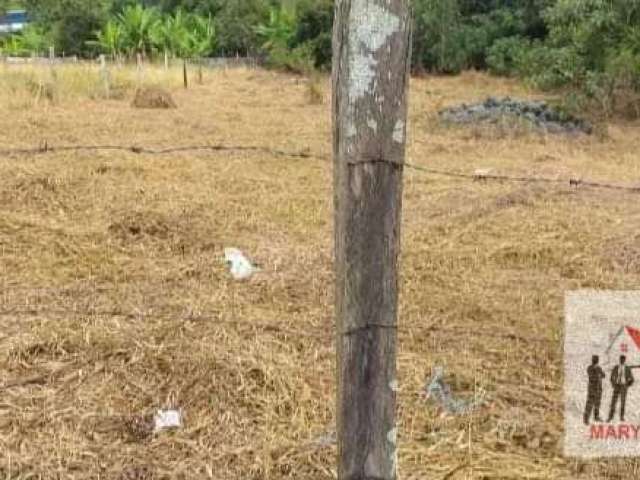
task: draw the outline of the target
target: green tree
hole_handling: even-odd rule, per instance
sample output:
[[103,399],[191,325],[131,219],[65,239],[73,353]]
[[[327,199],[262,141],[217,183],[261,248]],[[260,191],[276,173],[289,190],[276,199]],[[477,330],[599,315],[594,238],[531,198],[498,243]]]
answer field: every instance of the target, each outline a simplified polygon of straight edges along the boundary
[[267,0],[221,0],[215,6],[214,19],[215,29],[217,33],[218,51],[226,55],[256,55],[261,49],[262,41],[255,27],[267,23],[269,18],[269,8],[273,3]]
[[456,73],[467,66],[468,53],[462,40],[462,12],[458,0],[441,1],[437,0],[419,0],[414,2],[415,20],[415,52],[417,56],[414,60],[419,66],[423,66],[440,73]]
[[297,4],[297,23],[295,37],[293,41],[295,45],[300,45],[309,44],[315,68],[330,69],[332,53],[332,30],[334,15],[334,4],[333,0],[305,0]]
[[107,20],[112,0],[24,0],[24,6],[37,27],[48,32],[51,41],[58,52],[64,52],[70,55],[81,55],[87,53],[87,42],[93,39],[96,31],[100,29]]

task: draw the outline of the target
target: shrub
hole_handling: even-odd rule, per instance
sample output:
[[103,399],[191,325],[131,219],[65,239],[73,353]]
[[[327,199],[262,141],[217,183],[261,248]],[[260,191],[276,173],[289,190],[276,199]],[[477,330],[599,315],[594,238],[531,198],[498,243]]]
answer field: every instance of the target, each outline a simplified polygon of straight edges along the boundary
[[334,15],[334,7],[333,0],[306,0],[298,4],[297,9],[297,26],[292,41],[297,46],[308,43],[315,68],[320,69],[329,69],[331,65],[332,49],[332,30]]
[[314,70],[314,63],[312,50],[312,46],[309,42],[291,49],[281,45],[274,46],[270,51],[266,61],[266,67],[284,70],[291,73],[302,74],[308,74]]
[[487,66],[490,72],[499,75],[511,76],[517,74],[523,67],[523,58],[525,58],[527,50],[531,48],[531,42],[527,39],[517,36],[498,39],[489,49],[487,55]]
[[217,31],[218,51],[224,55],[254,55],[261,51],[262,41],[255,27],[266,23],[269,18],[269,9],[270,3],[266,0],[219,0],[220,5],[214,14],[215,31]]
[[545,90],[569,86],[578,86],[582,81],[586,71],[583,59],[574,47],[553,48],[538,42],[533,44],[530,49],[525,50],[518,65],[518,70],[521,76],[527,78],[538,88]]

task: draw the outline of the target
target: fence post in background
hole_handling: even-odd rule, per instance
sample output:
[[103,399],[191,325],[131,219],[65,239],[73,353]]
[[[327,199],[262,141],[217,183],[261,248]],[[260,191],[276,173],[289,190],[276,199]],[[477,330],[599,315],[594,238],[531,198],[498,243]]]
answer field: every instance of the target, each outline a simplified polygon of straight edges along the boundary
[[188,87],[188,78],[187,65],[187,61],[185,57],[183,60],[183,78],[184,88],[187,89]]
[[142,55],[139,51],[136,55],[137,69],[137,88],[141,88],[143,83],[143,78],[144,74],[143,65]]
[[100,74],[103,84],[105,92],[105,98],[108,99],[110,98],[110,75],[107,66],[106,58],[104,54],[101,54],[99,58],[100,58]]
[[395,412],[397,387],[396,372],[397,307],[398,301],[398,258],[400,247],[400,225],[410,57],[410,25],[409,0],[337,0],[333,42],[333,136],[334,168],[336,307],[338,476],[339,480],[396,480],[397,461]]
[[[54,46],[50,46],[49,49],[49,65],[50,81],[52,85],[52,86],[56,84],[57,78],[57,73],[55,67],[55,51]],[[52,88],[51,93],[52,93],[58,90],[57,89],[53,89]]]

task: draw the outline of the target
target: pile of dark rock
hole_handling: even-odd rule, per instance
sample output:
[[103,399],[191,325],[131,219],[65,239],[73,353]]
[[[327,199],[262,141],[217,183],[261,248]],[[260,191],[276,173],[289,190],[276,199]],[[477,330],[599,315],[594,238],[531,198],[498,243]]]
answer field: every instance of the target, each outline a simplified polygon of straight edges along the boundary
[[504,124],[504,122],[511,122],[524,121],[536,130],[552,133],[580,133],[591,134],[593,129],[589,123],[552,107],[543,101],[537,101],[513,99],[509,97],[499,98],[489,97],[484,102],[471,104],[464,104],[439,111],[440,119],[446,123],[461,124],[485,123],[492,124]]

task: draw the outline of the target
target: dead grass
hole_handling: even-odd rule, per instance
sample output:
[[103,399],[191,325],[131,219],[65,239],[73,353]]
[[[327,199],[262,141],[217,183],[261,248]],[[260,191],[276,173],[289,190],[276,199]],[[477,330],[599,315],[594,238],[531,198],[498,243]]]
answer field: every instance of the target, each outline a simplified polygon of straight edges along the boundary
[[17,65],[0,63],[0,104],[9,111],[20,110],[64,104],[76,104],[88,100],[124,100],[133,97],[137,91],[150,89],[156,92],[162,88],[172,88],[182,84],[182,68],[174,67],[167,70],[146,64],[140,71],[134,67],[111,64],[103,72],[98,63],[87,62],[78,64],[65,64],[52,66],[35,64]]
[[[322,439],[334,429],[334,347],[332,337],[332,175],[329,163],[308,159],[288,159],[255,152],[197,153],[154,156],[124,152],[61,153],[0,159],[0,392],[0,473],[7,478],[304,479],[334,479],[335,446]],[[640,222],[640,203],[635,195],[549,185],[542,186],[448,179],[407,169],[405,180],[399,360],[399,468],[402,479],[630,479],[638,467],[636,461],[579,462],[561,458],[563,291],[583,287],[636,289],[640,275],[635,268],[616,268],[612,260],[627,250]],[[84,143],[165,146],[211,143],[260,146],[328,155],[331,151],[329,105],[310,105],[308,85],[288,76],[262,71],[234,70],[209,73],[205,84],[184,92],[179,83],[168,85],[181,108],[150,112],[131,108],[129,100],[98,101],[84,95],[18,109],[0,117],[3,147]],[[458,78],[427,78],[412,81],[409,160],[420,165],[471,172],[480,167],[512,175],[576,176],[622,183],[638,179],[639,123],[611,123],[608,139],[538,135],[469,135],[469,130],[434,127],[432,114],[441,106],[496,95],[538,96],[513,82],[468,73]],[[470,417],[442,418],[417,394],[435,364],[444,365],[457,395],[470,396],[478,387],[486,390],[491,403]],[[221,260],[224,246],[240,247],[265,270],[249,283],[232,283]],[[146,416],[162,406],[179,406],[186,412],[184,429],[152,436],[143,428]]]

